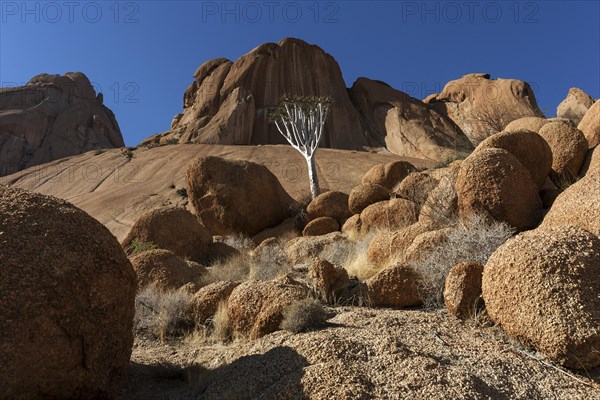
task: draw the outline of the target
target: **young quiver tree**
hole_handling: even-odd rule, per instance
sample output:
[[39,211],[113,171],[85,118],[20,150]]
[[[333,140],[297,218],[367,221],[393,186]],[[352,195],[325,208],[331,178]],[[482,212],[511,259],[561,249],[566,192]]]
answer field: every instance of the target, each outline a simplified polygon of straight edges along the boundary
[[333,102],[331,98],[327,97],[307,96],[294,96],[286,95],[282,97],[279,107],[275,111],[270,114],[270,120],[275,123],[279,131],[295,149],[301,153],[305,158],[307,162],[311,193],[313,199],[319,195],[320,191],[314,156],[322,136],[324,126],[328,112]]

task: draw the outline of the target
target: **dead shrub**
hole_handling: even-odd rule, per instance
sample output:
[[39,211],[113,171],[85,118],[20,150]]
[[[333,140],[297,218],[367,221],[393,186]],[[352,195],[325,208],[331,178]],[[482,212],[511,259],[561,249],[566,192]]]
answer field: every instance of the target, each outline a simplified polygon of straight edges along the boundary
[[134,329],[136,333],[148,332],[158,337],[162,340],[168,337],[178,337],[189,333],[194,327],[194,322],[189,311],[192,298],[192,295],[185,287],[178,290],[170,291],[163,291],[159,289],[154,285],[149,285],[137,294],[135,301]]
[[327,314],[323,306],[318,300],[311,298],[307,298],[293,303],[284,310],[283,315],[283,319],[280,325],[281,329],[296,333],[304,332],[322,327],[327,319]]
[[448,234],[447,241],[421,257],[419,261],[408,261],[407,265],[411,266],[421,277],[420,291],[426,307],[439,307],[443,305],[443,289],[445,280],[451,268],[460,263],[467,262],[476,262],[485,265],[489,257],[494,251],[514,234],[515,230],[506,223],[491,221],[484,216],[474,215],[467,221],[459,221],[453,226]]

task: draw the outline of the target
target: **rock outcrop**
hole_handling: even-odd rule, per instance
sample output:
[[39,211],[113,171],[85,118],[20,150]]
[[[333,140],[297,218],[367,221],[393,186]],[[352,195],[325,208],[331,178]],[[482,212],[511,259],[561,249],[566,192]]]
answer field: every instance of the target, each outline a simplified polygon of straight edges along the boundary
[[577,126],[589,108],[593,105],[595,100],[585,92],[578,88],[570,88],[566,98],[557,106],[557,117],[567,119]]
[[141,144],[151,144],[176,142],[185,143],[254,145],[265,144],[286,144],[285,140],[268,117],[271,110],[279,105],[282,96],[286,94],[309,96],[330,96],[334,102],[327,120],[320,146],[329,148],[363,150],[369,148],[386,149],[398,155],[441,161],[467,154],[473,147],[457,125],[422,102],[383,83],[360,77],[348,91],[339,66],[333,57],[315,45],[311,45],[299,39],[288,38],[276,43],[267,43],[259,46],[233,62],[223,58],[208,61],[201,65],[194,75],[195,80],[186,90],[183,101],[184,112],[175,116],[170,130],[147,139]]
[[511,79],[491,79],[489,74],[476,74],[465,75],[461,78],[447,83],[440,94],[429,100],[429,104],[436,110],[452,119],[462,130],[475,145],[479,142],[492,134],[502,131],[511,121],[524,117],[544,117],[539,109],[531,86],[524,81]]
[[440,162],[466,155],[472,150],[472,146],[468,139],[458,127],[448,118],[419,100],[414,98],[383,83],[365,78],[359,78],[350,89],[352,100],[361,114],[368,132],[392,153],[400,155],[433,160]]
[[64,76],[43,74],[35,76],[25,86],[0,89],[0,176],[7,175],[32,166],[97,149],[121,147],[125,144],[113,112],[103,105],[102,94],[96,94],[92,85],[86,76],[79,72],[68,72]]
[[67,398],[89,399],[112,398],[125,376],[133,346],[133,324],[136,277],[131,265],[115,237],[102,225],[84,212],[62,200],[0,185],[0,327],[0,353],[2,358],[0,376],[0,399],[28,399]]
[[335,101],[327,121],[321,144],[325,147],[344,149],[360,149],[364,146],[374,146],[376,142],[363,134],[359,114],[350,101],[340,68],[335,59],[320,48],[298,39],[288,38],[276,43],[267,43],[257,47],[234,62],[221,58],[209,61],[200,66],[194,75],[195,80],[184,94],[184,112],[175,117],[170,131],[148,139],[145,143],[164,142],[174,138],[182,142],[255,145],[262,144],[286,144],[285,140],[268,118],[269,111],[278,105],[282,96],[289,93],[301,95],[329,96]]

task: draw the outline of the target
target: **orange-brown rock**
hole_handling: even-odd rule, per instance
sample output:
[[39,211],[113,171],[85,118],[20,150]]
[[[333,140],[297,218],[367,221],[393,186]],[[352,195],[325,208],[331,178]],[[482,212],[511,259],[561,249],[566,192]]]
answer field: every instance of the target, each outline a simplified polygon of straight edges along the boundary
[[112,111],[103,105],[102,94],[96,94],[92,85],[86,76],[79,72],[68,72],[64,76],[43,74],[35,76],[25,86],[0,89],[0,153],[2,158],[0,168],[0,176],[7,175],[23,169],[92,150],[108,148],[123,147],[124,143],[118,124]]
[[343,235],[339,232],[333,232],[325,235],[315,236],[309,236],[299,237],[288,241],[285,245],[285,252],[290,261],[294,265],[309,265],[318,260],[326,260],[335,264],[339,264],[341,259],[347,256],[353,244]]
[[227,313],[231,327],[236,334],[254,339],[258,338],[278,330],[283,317],[283,312],[288,306],[296,301],[305,299],[309,296],[310,292],[306,286],[286,276],[272,281],[251,281],[243,282],[232,291],[228,301]]
[[441,114],[424,103],[406,94],[391,87],[385,83],[364,78],[358,78],[350,90],[352,100],[366,122],[366,128],[378,142],[379,146],[384,147],[395,154],[432,160],[440,162],[466,155],[472,150],[472,145],[462,131],[446,116]]
[[419,223],[427,227],[431,230],[445,227],[454,222],[458,216],[458,199],[455,185],[462,161],[456,161],[448,167],[443,169],[440,175],[438,184],[429,194],[425,202],[421,208],[419,216]]
[[[288,193],[299,201],[310,191],[306,163],[301,154],[290,146],[278,145],[252,146],[227,146],[221,145],[183,144],[139,148],[130,152],[132,156],[129,161],[119,149],[107,150],[97,154],[91,152],[45,164],[43,168],[33,167],[1,179],[1,183],[70,200],[76,205],[107,226],[121,242],[128,234],[134,222],[144,213],[166,205],[189,207],[189,198],[181,195],[181,189],[186,187],[186,167],[200,155],[215,156],[231,160],[246,160],[264,165],[274,174]],[[394,155],[365,152],[355,152],[322,148],[318,150],[316,158],[317,169],[322,187],[348,193],[359,183],[363,176],[373,165],[402,159]],[[414,159],[403,159],[421,168],[433,166],[431,162]]]
[[588,150],[588,144],[586,139],[581,131],[563,122],[554,122],[546,124],[539,133],[546,141],[549,145],[553,154],[552,171],[552,179],[555,181],[563,179],[572,179],[577,176],[584,161]]
[[569,187],[561,194],[557,197],[549,211],[543,219],[541,226],[552,227],[567,225],[576,225],[600,237],[600,170],[596,170],[587,174],[581,179]]
[[403,161],[397,161],[385,164],[378,164],[373,167],[363,176],[362,181],[363,184],[376,184],[384,187],[390,191],[394,191],[399,184],[411,173],[416,171],[416,168],[410,163]]
[[193,296],[190,305],[190,312],[196,324],[202,325],[207,323],[213,316],[222,302],[226,302],[234,289],[240,284],[236,282],[226,281],[220,281],[208,285],[198,290]]
[[341,232],[343,233],[350,234],[357,234],[361,232],[361,226],[362,224],[360,218],[360,214],[355,214],[346,220],[346,221],[341,228]]
[[398,186],[395,191],[396,196],[416,203],[419,208],[420,209],[427,199],[432,190],[438,186],[439,181],[430,174],[423,172],[413,172],[406,177]]
[[352,214],[348,207],[348,195],[342,192],[336,191],[328,191],[321,194],[311,201],[307,207],[308,220],[312,220],[321,217],[330,217],[336,219],[340,225],[344,223],[345,220],[352,216]]
[[408,307],[422,305],[422,300],[419,291],[420,276],[410,267],[405,265],[400,264],[381,271],[366,281],[370,303],[374,306],[389,307]]
[[596,146],[595,148],[589,150],[585,160],[579,174],[580,176],[584,176],[589,173],[595,171],[600,171],[600,146]]
[[191,265],[183,259],[179,257],[171,251],[162,249],[155,250],[148,250],[132,256],[130,259],[137,276],[138,289],[141,290],[149,285],[155,285],[160,290],[166,291],[171,290],[176,290],[189,283],[196,284],[202,274],[206,273],[206,269],[198,265]]
[[505,150],[511,154],[529,171],[530,175],[539,188],[543,186],[552,168],[553,158],[552,150],[544,138],[532,131],[522,130],[514,130],[507,132],[501,132],[491,136],[478,145],[475,151],[485,148],[499,148]]
[[317,260],[310,266],[309,275],[311,282],[313,288],[324,301],[335,304],[337,300],[341,300],[344,296],[346,291],[351,283],[347,272],[343,267],[335,265],[325,260]]
[[205,261],[208,247],[212,242],[212,234],[198,220],[196,216],[183,208],[173,207],[163,207],[144,214],[135,222],[131,230],[122,243],[123,248],[131,255],[137,242],[152,244],[162,249],[169,250],[181,258],[188,258],[194,261],[201,262]]
[[566,98],[557,106],[557,117],[561,118],[565,118],[573,122],[576,127],[579,124],[581,120],[590,107],[594,104],[594,99],[579,88],[570,88]]
[[401,259],[416,237],[428,230],[421,224],[418,223],[401,230],[390,232],[383,232],[376,235],[368,246],[367,257],[370,264],[380,267],[386,266],[389,262],[395,259]]
[[538,117],[523,117],[512,121],[504,128],[504,132],[523,131],[530,131],[538,133],[541,128],[549,122],[546,118]]
[[406,249],[404,255],[403,260],[407,262],[417,262],[426,257],[437,248],[443,246],[448,240],[448,234],[451,232],[452,228],[445,228],[422,233],[415,237],[411,244]]
[[512,155],[503,149],[493,148],[486,148],[476,152],[466,159],[462,164],[456,180],[456,190],[458,197],[458,205],[461,218],[468,218],[474,214],[488,215],[497,220],[505,222],[519,230],[531,229],[537,225],[542,204],[538,192],[538,187],[531,177],[527,169]]
[[[164,142],[172,138],[198,143],[239,144],[246,145],[269,144],[282,144],[287,143],[273,123],[268,123],[268,114],[272,108],[278,106],[282,95],[291,93],[299,95],[330,96],[335,102],[325,127],[321,146],[344,149],[360,149],[364,146],[374,146],[378,143],[363,132],[359,114],[351,102],[339,66],[333,57],[315,45],[311,45],[299,39],[287,38],[277,43],[267,43],[259,46],[232,62],[222,58],[205,62],[195,73],[195,80],[185,93],[183,115],[176,118],[170,131],[150,139],[154,142]],[[236,115],[221,119],[220,115]]]
[[281,223],[289,214],[294,201],[283,188],[278,180],[266,167],[252,162],[227,160],[222,158],[210,157],[200,157],[189,166],[187,172],[188,196],[198,216],[204,225],[214,234],[226,234],[239,233],[254,235],[269,227],[273,227]]
[[585,114],[577,126],[577,127],[584,135],[588,143],[589,149],[600,145],[600,101],[596,101],[589,109]]
[[114,396],[126,374],[133,345],[133,322],[136,287],[135,273],[117,240],[105,227],[84,212],[62,200],[0,185],[0,327],[0,350],[2,367],[0,374],[0,399],[87,399],[110,398]]
[[475,144],[495,133],[502,131],[511,121],[524,117],[544,117],[539,109],[532,89],[529,84],[523,81],[510,79],[490,79],[490,75],[476,73],[465,75],[459,79],[447,83],[442,91],[430,105],[440,112],[453,120],[469,138]]
[[340,226],[336,219],[329,217],[320,217],[313,220],[307,224],[303,231],[303,236],[315,236],[324,235],[330,233],[335,232],[340,230]]
[[390,199],[390,194],[389,190],[382,186],[377,184],[368,183],[364,183],[357,186],[350,192],[348,203],[350,211],[354,214],[359,214],[370,205],[381,201]]
[[444,303],[448,311],[457,318],[465,320],[474,317],[478,307],[481,307],[482,277],[484,266],[478,263],[467,263],[456,264],[449,272],[446,278],[444,288]]
[[407,227],[417,222],[419,213],[418,206],[413,202],[405,199],[395,198],[396,199],[387,200],[375,203],[365,208],[360,214],[361,226],[361,233],[368,233],[372,231],[396,231]]
[[542,352],[555,361],[569,368],[588,370],[600,365],[600,292],[600,238],[578,227],[570,226],[561,226],[525,232],[508,241],[494,252],[484,268],[482,286],[483,296],[489,316],[510,336]]

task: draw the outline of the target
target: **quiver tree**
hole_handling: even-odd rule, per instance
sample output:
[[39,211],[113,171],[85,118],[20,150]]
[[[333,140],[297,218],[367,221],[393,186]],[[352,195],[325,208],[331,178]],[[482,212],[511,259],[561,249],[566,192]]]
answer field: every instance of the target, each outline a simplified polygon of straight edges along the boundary
[[302,154],[307,162],[311,193],[313,199],[319,195],[320,191],[314,156],[316,150],[322,137],[323,129],[327,116],[329,110],[333,102],[331,98],[327,97],[305,96],[292,96],[286,95],[282,97],[279,107],[275,111],[270,114],[270,120],[274,122],[280,132],[294,148]]

